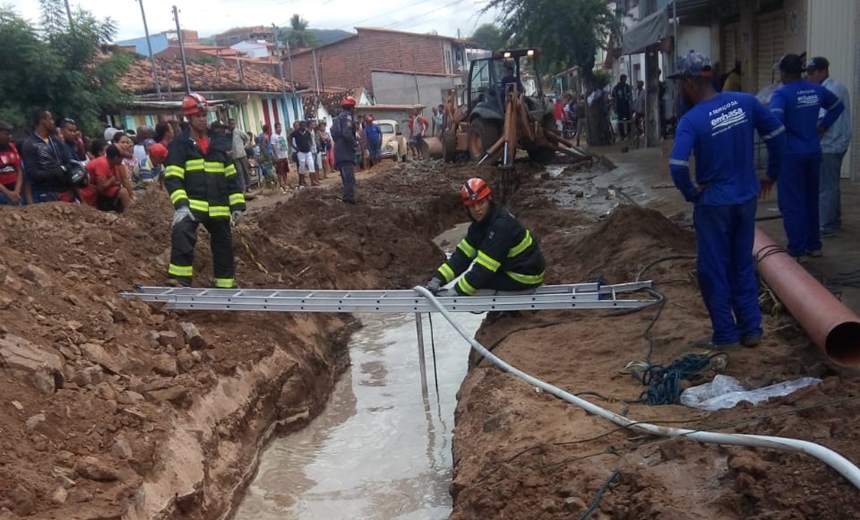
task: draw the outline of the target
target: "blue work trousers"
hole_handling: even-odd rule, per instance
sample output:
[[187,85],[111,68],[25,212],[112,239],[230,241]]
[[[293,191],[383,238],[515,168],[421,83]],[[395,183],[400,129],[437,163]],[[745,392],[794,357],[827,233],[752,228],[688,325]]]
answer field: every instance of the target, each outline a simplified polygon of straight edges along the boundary
[[801,257],[810,252],[821,250],[821,243],[819,225],[819,192],[820,170],[822,154],[818,152],[811,153],[787,153],[777,182],[778,202],[788,242],[787,251],[792,257]]
[[823,153],[821,162],[820,173],[819,198],[819,224],[821,233],[833,233],[841,228],[841,194],[840,190],[841,170],[845,151],[837,153]]
[[698,251],[697,268],[699,285],[712,322],[713,331],[712,340],[713,344],[728,344],[737,342],[742,336],[761,335],[761,314],[758,303],[758,287],[753,256],[753,247],[757,202],[755,198],[742,204],[721,206],[709,206],[697,205],[694,209],[694,225]]

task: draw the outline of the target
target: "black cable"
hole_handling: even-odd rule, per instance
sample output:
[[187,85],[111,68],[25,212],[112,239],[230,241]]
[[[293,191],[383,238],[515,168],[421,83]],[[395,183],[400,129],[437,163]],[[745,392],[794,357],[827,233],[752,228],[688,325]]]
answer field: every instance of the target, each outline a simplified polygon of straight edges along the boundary
[[665,261],[673,260],[678,259],[696,259],[698,255],[688,254],[676,254],[678,255],[673,255],[662,257],[653,261],[642,268],[638,273],[635,279],[636,283],[640,281],[642,276],[646,272],[652,267],[656,265]]
[[588,509],[581,515],[578,518],[578,520],[586,520],[596,509],[603,495],[617,476],[620,474],[620,470],[616,469],[609,477],[600,489],[598,490],[596,495]]
[[433,329],[432,316],[432,312],[428,313],[430,330],[431,344],[431,348],[433,363],[434,377],[437,400],[439,397],[439,386],[437,368],[437,360],[436,356],[434,334]]
[[773,244],[764,247],[759,250],[754,256],[755,263],[757,265],[770,256],[781,253],[788,253],[783,247]]

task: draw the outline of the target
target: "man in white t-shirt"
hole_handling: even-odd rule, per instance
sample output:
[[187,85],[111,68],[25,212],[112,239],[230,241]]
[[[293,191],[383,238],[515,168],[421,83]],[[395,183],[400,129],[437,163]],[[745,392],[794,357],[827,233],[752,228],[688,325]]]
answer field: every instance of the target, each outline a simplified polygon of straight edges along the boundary
[[279,121],[275,126],[274,132],[270,139],[275,157],[275,169],[282,193],[286,193],[291,189],[288,182],[290,152],[286,137],[283,133],[281,124]]

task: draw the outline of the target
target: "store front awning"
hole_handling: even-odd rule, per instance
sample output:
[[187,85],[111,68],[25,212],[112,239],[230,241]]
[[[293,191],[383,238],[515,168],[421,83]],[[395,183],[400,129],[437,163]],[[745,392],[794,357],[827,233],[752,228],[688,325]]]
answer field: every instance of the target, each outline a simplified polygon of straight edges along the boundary
[[622,34],[622,54],[628,55],[643,52],[649,46],[658,43],[669,36],[669,17],[668,8],[666,7],[646,17]]

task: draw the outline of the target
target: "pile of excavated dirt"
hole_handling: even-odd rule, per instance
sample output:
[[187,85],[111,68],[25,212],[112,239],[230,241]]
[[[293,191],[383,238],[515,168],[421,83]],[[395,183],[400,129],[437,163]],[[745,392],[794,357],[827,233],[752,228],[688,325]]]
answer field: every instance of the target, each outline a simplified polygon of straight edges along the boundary
[[[641,520],[740,519],[782,520],[860,518],[858,490],[825,464],[807,455],[770,450],[706,445],[687,439],[665,440],[624,429],[535,389],[484,360],[471,369],[460,389],[453,446],[455,474],[451,489],[455,507],[451,519],[526,518],[533,520],[577,519],[584,513],[615,469],[620,472],[590,517],[597,519]],[[638,312],[617,314],[605,311],[544,311],[504,317],[480,329],[476,338],[507,362],[532,375],[632,419],[694,429],[785,436],[812,441],[830,447],[856,463],[860,461],[860,373],[829,365],[788,316],[765,316],[765,338],[759,347],[731,352],[725,372],[750,389],[807,376],[823,378],[823,383],[754,407],[744,402],[732,409],[709,413],[677,405],[655,406],[633,403],[645,388],[624,370],[628,362],[645,360],[649,345],[643,334],[658,309],[651,307]],[[542,226],[542,248],[548,262],[548,283],[573,283],[601,277],[612,283],[631,282],[646,265],[665,256],[695,253],[693,236],[654,211],[625,205],[583,233],[590,216],[552,219],[553,211],[525,197],[534,209],[513,207],[530,227]],[[706,353],[692,344],[710,333],[709,318],[695,283],[695,260],[677,259],[653,265],[642,278],[652,279],[668,300],[651,333],[655,343],[651,361],[666,365],[687,353]],[[710,381],[716,372],[707,369],[694,383]]]
[[[169,257],[171,206],[163,192],[144,196],[125,215],[99,213],[86,206],[47,204],[23,208],[0,208],[0,355],[0,508],[9,518],[220,518],[241,495],[244,483],[255,473],[257,455],[273,433],[299,428],[320,410],[337,375],[348,362],[345,345],[357,322],[347,315],[313,315],[270,313],[178,312],[120,297],[120,292],[141,285],[164,285]],[[430,239],[460,218],[456,188],[460,175],[434,176],[418,168],[385,164],[359,186],[362,205],[342,205],[335,189],[308,189],[288,201],[253,212],[234,232],[237,280],[242,287],[364,289],[409,287],[425,281],[444,257]],[[195,260],[195,285],[206,286],[211,282],[211,260],[207,234],[201,226]]]

